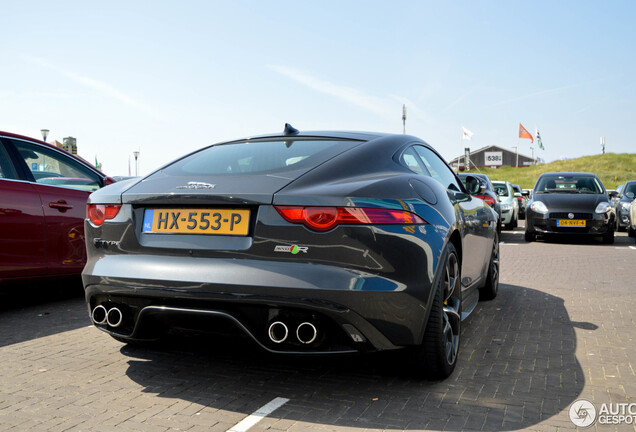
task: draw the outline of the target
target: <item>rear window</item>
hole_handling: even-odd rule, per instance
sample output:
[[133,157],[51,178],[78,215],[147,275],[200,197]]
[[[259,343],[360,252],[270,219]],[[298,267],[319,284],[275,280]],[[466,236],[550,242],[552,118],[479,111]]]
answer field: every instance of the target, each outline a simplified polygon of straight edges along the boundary
[[289,140],[263,141],[247,141],[216,145],[209,147],[176,162],[164,169],[165,173],[171,175],[191,175],[195,174],[210,175],[235,175],[281,173],[302,169],[310,169],[324,162],[340,153],[358,145],[361,141],[347,140],[303,139]]
[[509,192],[507,186],[504,184],[495,184],[493,185],[495,193],[499,196],[509,196]]

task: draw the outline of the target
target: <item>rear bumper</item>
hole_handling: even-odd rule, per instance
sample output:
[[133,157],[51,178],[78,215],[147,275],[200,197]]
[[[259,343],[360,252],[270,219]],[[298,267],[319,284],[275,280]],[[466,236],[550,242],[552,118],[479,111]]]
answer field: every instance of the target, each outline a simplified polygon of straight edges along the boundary
[[502,218],[501,220],[503,224],[508,224],[512,222],[513,218],[513,213],[514,213],[513,209],[508,210],[502,211]]
[[[420,343],[427,318],[431,284],[427,281],[416,287],[408,286],[394,280],[357,270],[311,263],[137,255],[104,255],[89,261],[82,275],[90,313],[99,304],[108,309],[115,307],[121,310],[124,318],[121,325],[115,328],[102,324],[95,324],[102,330],[122,338],[137,339],[151,339],[158,336],[165,326],[211,331],[226,325],[241,330],[268,351],[291,353],[335,353],[391,349]],[[302,322],[311,322],[318,330],[321,338],[311,345],[300,343],[294,337],[295,330]],[[283,343],[273,343],[267,331],[274,321],[283,321],[289,328],[291,337]]]

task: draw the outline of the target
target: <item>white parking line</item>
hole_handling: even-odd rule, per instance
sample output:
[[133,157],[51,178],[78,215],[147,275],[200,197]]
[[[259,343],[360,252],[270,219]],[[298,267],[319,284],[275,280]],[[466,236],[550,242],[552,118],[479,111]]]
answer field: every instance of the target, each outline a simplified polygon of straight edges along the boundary
[[277,397],[265,405],[260,408],[252,414],[247,417],[226,432],[245,432],[265,417],[266,417],[274,411],[289,401],[289,399]]
[[629,246],[630,249],[636,250],[636,247],[634,246]]

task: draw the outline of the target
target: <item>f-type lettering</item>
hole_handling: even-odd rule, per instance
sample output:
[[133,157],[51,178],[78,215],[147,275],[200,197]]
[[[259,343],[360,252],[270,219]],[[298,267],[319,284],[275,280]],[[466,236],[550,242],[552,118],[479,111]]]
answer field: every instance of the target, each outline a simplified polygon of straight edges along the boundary
[[179,215],[180,217],[180,212],[171,212],[172,222],[172,223],[169,229],[173,229],[174,227],[177,231],[179,228],[178,223]]

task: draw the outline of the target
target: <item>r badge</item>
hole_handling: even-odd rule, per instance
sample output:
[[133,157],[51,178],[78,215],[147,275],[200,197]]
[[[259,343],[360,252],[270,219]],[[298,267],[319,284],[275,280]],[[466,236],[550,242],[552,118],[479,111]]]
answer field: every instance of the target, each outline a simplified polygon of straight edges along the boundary
[[305,247],[294,245],[289,246],[285,245],[278,245],[276,246],[275,247],[274,252],[284,252],[288,253],[297,254],[300,252],[305,253],[307,253],[309,247]]

